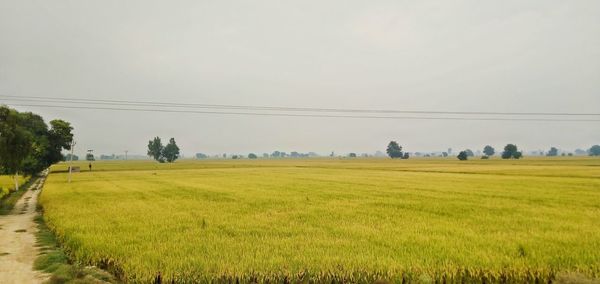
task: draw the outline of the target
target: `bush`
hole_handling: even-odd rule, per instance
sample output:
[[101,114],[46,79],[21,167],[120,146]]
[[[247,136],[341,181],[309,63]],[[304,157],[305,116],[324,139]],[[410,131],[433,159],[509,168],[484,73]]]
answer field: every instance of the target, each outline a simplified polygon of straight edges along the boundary
[[457,156],[458,159],[462,161],[465,160],[469,159],[468,158],[468,153],[465,151],[461,151]]
[[485,155],[480,158],[482,159],[490,159],[488,158],[490,157]]

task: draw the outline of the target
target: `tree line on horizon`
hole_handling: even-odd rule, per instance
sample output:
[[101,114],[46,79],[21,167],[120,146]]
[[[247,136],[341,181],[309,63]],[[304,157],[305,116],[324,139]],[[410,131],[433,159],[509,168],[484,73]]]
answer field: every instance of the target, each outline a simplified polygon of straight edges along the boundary
[[[180,149],[177,145],[174,138],[171,138],[166,146],[162,144],[160,137],[156,137],[149,141],[147,155],[161,163],[167,162],[172,163],[180,157]],[[301,153],[294,151],[290,153],[279,151],[275,151],[270,154],[264,152],[261,158],[297,158],[318,157],[319,155],[313,152],[305,153]],[[410,153],[403,151],[403,147],[395,141],[390,141],[387,146],[386,151],[389,158],[396,159],[410,159]],[[503,159],[519,159],[523,157],[523,152],[518,150],[517,144],[507,144],[499,156]],[[491,145],[486,145],[483,149],[481,159],[488,159],[496,154],[496,150]],[[469,157],[475,157],[473,150],[467,149],[459,152],[456,158],[460,160],[468,160]],[[218,158],[244,159],[245,155],[235,154],[229,155],[225,154],[212,156]],[[600,156],[600,145],[594,145],[587,151],[590,156]],[[558,149],[552,146],[548,152],[547,156],[557,156]],[[207,159],[211,157],[203,153],[196,153],[196,159]],[[257,159],[260,157],[254,153],[248,153],[247,159]],[[441,157],[448,157],[452,149],[448,149],[448,152],[442,152]],[[358,157],[357,153],[349,153],[346,157],[351,158]],[[335,157],[335,153],[331,151],[330,157]],[[114,154],[108,157],[114,158]],[[360,156],[366,157],[366,153]],[[431,155],[425,154],[425,158]],[[415,155],[419,156],[418,151]]]

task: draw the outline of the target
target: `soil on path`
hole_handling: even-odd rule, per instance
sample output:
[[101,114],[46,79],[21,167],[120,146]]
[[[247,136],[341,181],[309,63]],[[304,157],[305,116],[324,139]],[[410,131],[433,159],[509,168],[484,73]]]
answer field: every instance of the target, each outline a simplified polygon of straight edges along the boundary
[[33,219],[38,214],[36,211],[37,198],[44,181],[46,177],[41,177],[33,184],[17,203],[11,213],[7,215],[0,215],[0,283],[41,283],[50,277],[43,273],[34,270],[33,264],[40,252],[36,244],[36,238],[37,226]]

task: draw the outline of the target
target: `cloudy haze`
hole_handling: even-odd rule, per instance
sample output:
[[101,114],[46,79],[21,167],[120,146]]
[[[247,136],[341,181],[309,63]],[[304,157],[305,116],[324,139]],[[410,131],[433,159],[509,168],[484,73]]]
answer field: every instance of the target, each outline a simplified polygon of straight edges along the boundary
[[[191,103],[336,108],[459,111],[598,113],[600,108],[600,1],[240,1],[18,1],[0,0],[0,95],[155,101]],[[430,151],[467,148],[480,149],[488,143],[498,147],[510,142],[527,150],[546,149],[553,145],[563,149],[587,148],[600,142],[600,122],[463,121],[285,117],[135,112],[14,106],[19,110],[40,113],[47,119],[62,118],[74,124],[79,151],[90,148],[98,154],[145,153],[147,142],[152,136],[175,137],[184,154],[270,152],[274,150],[328,153],[371,152],[384,149],[389,140],[395,139],[409,151]],[[0,98],[0,102],[10,105],[18,103]]]

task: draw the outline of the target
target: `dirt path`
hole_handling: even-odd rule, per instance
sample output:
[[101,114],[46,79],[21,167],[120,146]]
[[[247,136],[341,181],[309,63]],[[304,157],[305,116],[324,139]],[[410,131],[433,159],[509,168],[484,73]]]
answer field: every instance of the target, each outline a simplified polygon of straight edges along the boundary
[[36,243],[35,233],[37,232],[37,226],[33,219],[37,215],[36,210],[37,198],[44,181],[46,177],[42,177],[37,180],[28,190],[18,202],[12,212],[8,215],[0,216],[0,283],[41,283],[48,278],[48,276],[33,269],[33,263],[39,253]]

